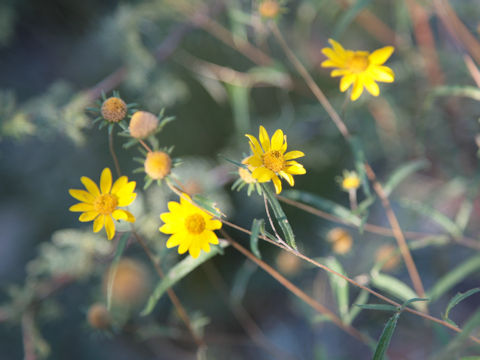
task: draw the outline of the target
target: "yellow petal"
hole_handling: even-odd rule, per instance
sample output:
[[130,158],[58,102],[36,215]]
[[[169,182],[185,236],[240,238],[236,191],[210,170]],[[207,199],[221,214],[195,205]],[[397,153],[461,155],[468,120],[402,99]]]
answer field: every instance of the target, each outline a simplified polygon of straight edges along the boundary
[[115,234],[115,226],[113,220],[111,216],[105,216],[105,227],[107,235],[108,240],[114,239],[113,238]]
[[373,78],[376,81],[389,83],[394,81],[395,76],[393,70],[386,66],[373,66],[369,68],[368,72]]
[[340,90],[341,92],[345,92],[351,85],[355,80],[357,76],[353,74],[350,74],[343,76],[340,82]]
[[116,193],[115,195],[119,196],[117,197],[123,197],[121,196],[133,194],[136,186],[136,182],[135,181],[131,181],[122,186]]
[[275,188],[276,193],[279,194],[281,192],[282,188],[281,182],[277,175],[274,175],[272,178],[273,183]]
[[354,101],[358,99],[362,93],[363,91],[363,84],[359,81],[358,76],[354,83],[353,89],[351,95],[351,100]]
[[279,150],[282,148],[284,137],[283,131],[281,129],[277,129],[271,139],[271,149],[274,150]]
[[275,176],[274,172],[264,167],[259,167],[252,171],[252,176],[260,182],[268,182],[274,176]]
[[298,164],[292,165],[290,166],[285,169],[285,172],[295,175],[301,175],[306,173],[306,171],[303,165],[296,163]]
[[100,191],[98,187],[93,180],[85,176],[82,176],[81,179],[80,179],[83,184],[89,193],[96,197],[99,195],[100,195]]
[[90,211],[82,213],[79,217],[79,221],[82,222],[88,222],[93,220],[100,214],[96,211]]
[[128,216],[125,210],[117,209],[113,211],[112,216],[115,220],[127,220],[128,218]]
[[120,178],[115,181],[112,187],[111,192],[112,194],[116,194],[120,191],[121,191],[124,186],[128,183],[128,179],[127,176],[121,176]]
[[127,217],[126,221],[132,223],[134,223],[136,220],[135,216],[133,214],[126,210],[122,210],[127,214]]
[[206,228],[209,230],[216,230],[221,228],[222,226],[222,225],[221,221],[217,220],[210,220],[207,224]]
[[167,234],[173,234],[177,232],[178,227],[173,224],[169,223],[167,223],[163,225],[159,228],[160,233],[161,232]]
[[210,252],[211,249],[209,244],[208,239],[209,238],[205,237],[201,240],[203,240],[200,245],[202,250],[207,253]]
[[95,220],[93,224],[93,230],[94,232],[98,232],[103,228],[105,220],[105,216],[103,215],[99,215]]
[[364,76],[362,81],[365,87],[370,94],[374,96],[378,96],[380,92],[378,85],[373,81],[373,79],[368,76]]
[[294,180],[292,175],[283,171],[281,171],[280,170],[279,175],[283,178],[288,182],[290,186],[294,186]]
[[105,168],[102,172],[101,174],[100,183],[100,187],[102,194],[105,194],[110,192],[112,184],[112,176],[111,172],[109,168]]
[[350,70],[342,69],[336,69],[332,71],[330,75],[333,77],[343,76],[351,74],[351,72]]
[[218,238],[216,234],[212,231],[205,231],[205,237],[208,242],[209,243],[215,245],[219,244]]
[[245,162],[246,164],[254,167],[258,167],[262,165],[263,163],[261,157],[254,155],[251,156],[245,160]]
[[266,130],[263,126],[260,126],[259,131],[259,139],[263,149],[266,152],[270,150],[270,142],[268,134]]
[[130,193],[126,195],[118,196],[118,206],[121,207],[130,205],[136,198],[137,194],[135,193]]
[[177,246],[182,242],[182,238],[181,235],[177,234],[172,234],[174,235],[170,236],[166,244],[167,249],[168,248],[171,248]]
[[246,135],[246,136],[249,140],[249,145],[251,149],[253,154],[257,155],[261,155],[263,152],[260,145],[258,141],[254,136],[247,134]]
[[82,202],[89,203],[93,203],[95,199],[95,197],[88,192],[84,190],[72,189],[70,189],[69,192],[71,196],[78,200]]
[[200,253],[200,249],[197,244],[196,246],[191,246],[189,249],[189,254],[194,258],[198,258],[198,257]]
[[84,203],[78,203],[74,205],[72,205],[69,209],[69,211],[76,212],[81,212],[92,211],[94,208],[92,204]]
[[305,154],[301,151],[290,151],[284,155],[284,160],[289,160],[294,159],[305,156]]
[[394,51],[394,47],[392,46],[387,46],[376,50],[372,53],[369,56],[369,63],[375,65],[381,65],[386,62],[387,59],[391,56]]
[[328,41],[332,46],[334,51],[340,56],[344,56],[346,51],[345,50],[341,44],[336,41],[332,39],[328,39]]
[[187,251],[190,246],[192,242],[192,240],[191,236],[184,236],[179,246],[178,251],[179,254],[183,254]]

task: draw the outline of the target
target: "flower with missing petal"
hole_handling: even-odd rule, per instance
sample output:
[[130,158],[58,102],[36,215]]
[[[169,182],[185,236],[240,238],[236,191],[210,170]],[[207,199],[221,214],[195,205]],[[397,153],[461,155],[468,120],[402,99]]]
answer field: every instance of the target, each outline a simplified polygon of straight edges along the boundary
[[277,194],[281,193],[282,185],[279,176],[283,177],[292,187],[294,184],[294,180],[292,175],[300,175],[306,173],[305,167],[292,159],[303,157],[304,153],[300,151],[291,151],[286,153],[287,145],[286,137],[280,129],[276,130],[270,141],[270,139],[267,132],[263,126],[259,127],[259,141],[252,135],[246,134],[249,140],[249,144],[253,154],[245,160],[245,163],[253,168],[252,175],[258,182],[267,182],[272,180]]
[[335,68],[331,73],[331,77],[336,77],[341,76],[340,87],[341,92],[345,92],[349,87],[353,86],[350,98],[353,101],[357,100],[362,93],[365,87],[368,92],[374,96],[378,96],[380,92],[379,88],[376,82],[385,82],[389,83],[394,81],[394,72],[388,67],[383,65],[392,54],[394,50],[394,46],[388,46],[378,49],[371,53],[367,51],[356,51],[344,49],[339,43],[331,39],[328,39],[333,48],[323,48],[322,53],[327,56],[327,60],[323,61],[321,66]]
[[78,219],[82,222],[94,221],[93,226],[93,231],[98,232],[105,226],[108,239],[110,240],[114,237],[115,231],[115,227],[113,219],[118,220],[124,220],[130,222],[135,222],[135,218],[129,211],[118,208],[130,205],[136,198],[134,191],[136,185],[135,181],[129,182],[127,176],[122,176],[112,184],[112,175],[109,168],[105,168],[102,172],[100,179],[100,188],[89,178],[84,176],[80,178],[86,190],[72,189],[68,190],[71,196],[81,202],[72,206],[68,209],[73,212],[83,212]]
[[212,215],[193,204],[189,196],[184,193],[180,199],[180,203],[172,201],[168,203],[169,212],[160,214],[160,219],[166,223],[158,229],[165,234],[171,234],[166,244],[168,249],[179,245],[178,253],[183,254],[188,251],[193,258],[197,258],[202,250],[206,252],[210,252],[210,243],[215,245],[219,243],[217,236],[213,231],[220,229],[222,224],[219,220],[213,219]]

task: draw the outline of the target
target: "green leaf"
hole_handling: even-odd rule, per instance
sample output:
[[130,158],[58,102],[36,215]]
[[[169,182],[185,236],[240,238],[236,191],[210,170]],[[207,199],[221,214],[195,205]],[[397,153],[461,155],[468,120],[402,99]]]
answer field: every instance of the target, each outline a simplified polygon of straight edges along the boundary
[[365,310],[387,311],[397,312],[399,310],[398,307],[392,305],[386,304],[354,304],[358,307]]
[[423,158],[419,160],[412,161],[400,166],[394,171],[386,182],[383,187],[387,198],[397,186],[404,180],[409,176],[414,173],[429,166],[429,162]]
[[231,301],[235,304],[239,304],[244,297],[249,281],[256,270],[257,270],[258,266],[247,259],[244,263],[239,269],[236,273],[233,282],[230,293],[230,297]]
[[198,258],[195,258],[188,256],[171,268],[163,279],[159,281],[159,282],[150,296],[145,307],[140,314],[143,316],[150,314],[163,294],[170,288],[203,263],[221,252],[221,248],[226,248],[229,244],[224,241],[220,241],[219,245],[211,247],[211,251],[207,253],[201,252]]
[[215,216],[220,218],[223,214],[220,211],[215,205],[215,202],[214,202],[208,198],[198,194],[193,196],[192,201],[201,208],[209,212]]
[[364,290],[361,290],[361,291],[353,303],[357,306],[352,306],[349,313],[345,319],[344,322],[349,325],[351,324],[356,317],[360,312],[361,311],[361,307],[360,306],[365,304],[368,301],[370,293]]
[[387,322],[384,328],[377,345],[373,358],[373,360],[384,360],[386,351],[387,350],[394,332],[400,313],[395,313]]
[[348,10],[344,12],[340,19],[336,21],[335,26],[333,30],[333,38],[336,39],[340,38],[342,34],[346,29],[353,21],[360,12],[371,3],[372,0],[357,0],[355,4],[348,9]]
[[452,236],[456,238],[461,236],[462,232],[460,228],[450,219],[442,213],[422,203],[416,201],[404,199],[405,200],[401,200],[402,207],[403,206],[429,218],[435,222],[439,225],[448,233]]
[[117,269],[118,262],[119,262],[126,246],[128,240],[130,236],[129,232],[122,234],[119,240],[117,246],[114,257],[111,263],[108,277],[107,288],[107,309],[110,311],[112,302],[112,294],[114,281]]
[[280,205],[280,204],[273,191],[273,187],[269,184],[262,183],[262,189],[264,193],[267,198],[268,202],[272,208],[275,217],[282,230],[283,234],[288,245],[297,250],[295,239],[293,231],[283,210]]
[[447,273],[446,275],[436,282],[436,284],[427,292],[427,296],[433,301],[437,299],[448,291],[464,279],[469,275],[480,269],[480,255],[477,255],[467,260],[452,270]]
[[252,251],[254,255],[260,259],[261,259],[261,254],[258,247],[259,236],[261,229],[264,225],[264,220],[262,219],[254,219],[252,225],[250,239],[250,246]]
[[429,299],[427,298],[412,298],[407,300],[402,304],[402,305],[399,310],[401,312],[412,303],[418,302],[421,301],[429,301]]
[[232,108],[234,122],[237,133],[242,134],[247,133],[250,128],[250,124],[249,97],[250,89],[246,87],[229,84],[225,84],[228,91],[230,97],[230,101]]
[[478,292],[480,292],[480,288],[475,288],[463,293],[458,293],[452,298],[447,306],[444,317],[444,319],[448,319],[449,318],[449,314],[452,308],[465,299]]
[[314,194],[298,190],[288,190],[283,193],[285,197],[297,201],[311,205],[319,209],[329,213],[342,219],[356,226],[360,226],[362,221],[360,217],[351,212],[349,209],[330,200],[326,199]]
[[[349,289],[348,282],[338,276],[328,273],[330,284],[335,295],[340,316],[343,322],[348,315],[349,309]],[[346,276],[346,274],[340,262],[334,257],[328,257],[325,262],[328,267],[333,270]]]
[[355,166],[361,180],[362,187],[364,192],[367,197],[371,197],[371,192],[368,178],[367,177],[364,164],[365,164],[365,155],[362,148],[360,141],[357,137],[353,136],[349,139],[349,143],[351,147],[355,162]]
[[[414,290],[403,282],[391,276],[381,273],[376,273],[372,272],[371,277],[372,275],[371,281],[374,286],[403,301],[406,301],[412,299],[417,299],[418,297]],[[414,303],[413,306],[419,310],[423,311],[427,307],[422,303]]]

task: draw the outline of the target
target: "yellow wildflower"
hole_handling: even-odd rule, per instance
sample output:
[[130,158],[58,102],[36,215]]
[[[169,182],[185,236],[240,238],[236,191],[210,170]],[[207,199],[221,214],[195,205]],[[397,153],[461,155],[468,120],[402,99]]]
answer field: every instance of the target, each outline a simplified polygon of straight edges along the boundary
[[172,162],[170,156],[166,152],[162,151],[154,151],[152,152],[148,152],[144,164],[144,169],[147,175],[154,180],[161,180],[170,173],[171,167]]
[[335,68],[331,73],[332,77],[341,76],[340,87],[341,92],[345,92],[353,84],[353,88],[350,99],[354,101],[358,99],[362,93],[364,86],[368,92],[374,96],[378,96],[380,92],[379,88],[376,82],[385,82],[389,83],[394,81],[394,72],[388,67],[383,65],[394,51],[394,46],[388,46],[378,49],[371,53],[367,51],[360,51],[346,50],[336,40],[328,39],[333,48],[323,48],[322,53],[327,56],[327,60],[322,62],[322,67],[331,67]]
[[[238,169],[238,174],[241,179],[247,184],[254,184],[256,181],[254,177],[252,175],[253,168],[250,166],[246,166],[249,168],[247,169],[240,167]],[[242,160],[242,164],[246,164],[246,160],[249,158],[246,158]]]
[[353,240],[352,237],[348,231],[342,228],[337,227],[329,231],[327,235],[327,240],[332,243],[332,247],[334,252],[338,254],[344,254],[350,251],[353,244]]
[[275,0],[265,0],[260,3],[258,10],[261,16],[265,18],[270,18],[270,19],[274,18],[279,14],[280,10],[280,4]]
[[339,181],[341,184],[342,189],[346,191],[354,190],[358,189],[361,183],[361,180],[358,174],[354,171],[349,171],[345,170],[343,173],[343,177],[340,178]]
[[210,252],[210,243],[215,245],[219,243],[217,236],[213,231],[221,228],[222,224],[219,220],[215,220],[212,215],[201,209],[192,203],[190,197],[186,194],[181,194],[180,203],[172,201],[168,203],[169,212],[161,214],[160,218],[166,223],[158,229],[165,234],[171,234],[166,244],[167,248],[179,246],[178,253],[183,254],[188,251],[193,258],[197,258],[202,250],[206,252]]
[[136,185],[135,181],[128,182],[127,176],[122,176],[112,185],[112,175],[109,168],[105,168],[102,172],[100,180],[100,188],[89,178],[84,176],[80,179],[87,190],[69,189],[70,195],[81,202],[70,207],[69,210],[73,212],[83,212],[78,219],[82,222],[94,221],[93,226],[93,231],[98,232],[105,226],[108,239],[110,240],[114,237],[115,231],[115,226],[113,220],[124,220],[130,222],[134,222],[135,218],[130,212],[119,208],[130,205],[136,198],[134,191]]
[[122,120],[126,116],[128,108],[126,103],[122,99],[118,97],[110,97],[104,101],[101,107],[101,116],[109,122],[116,123]]
[[246,159],[245,163],[253,168],[252,175],[258,182],[267,182],[272,180],[277,194],[281,193],[282,187],[278,174],[282,177],[293,187],[294,183],[293,175],[298,175],[306,173],[305,167],[292,159],[303,157],[304,153],[300,151],[292,151],[285,153],[287,146],[286,137],[280,129],[276,130],[270,141],[267,131],[260,125],[259,132],[259,138],[260,142],[252,135],[246,134],[249,140],[249,144],[253,153],[254,154]]

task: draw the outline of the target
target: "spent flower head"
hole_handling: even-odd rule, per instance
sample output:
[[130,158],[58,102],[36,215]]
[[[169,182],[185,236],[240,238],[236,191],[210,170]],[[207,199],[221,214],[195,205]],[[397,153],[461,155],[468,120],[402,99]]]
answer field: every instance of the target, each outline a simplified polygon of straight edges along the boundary
[[327,56],[327,60],[322,62],[322,67],[328,67],[335,68],[331,73],[331,77],[342,77],[340,83],[340,88],[341,92],[345,92],[348,88],[353,87],[350,98],[353,101],[357,100],[362,93],[365,87],[368,92],[374,96],[378,96],[380,92],[379,88],[376,82],[385,82],[389,83],[394,81],[394,72],[388,67],[383,65],[392,54],[394,50],[394,46],[388,46],[378,49],[371,53],[367,51],[357,51],[344,49],[341,44],[332,39],[328,39],[333,48],[323,48],[322,53]]
[[101,129],[107,125],[110,133],[113,129],[114,125],[117,124],[123,129],[127,129],[126,119],[131,109],[137,105],[133,103],[128,104],[122,99],[117,91],[114,91],[112,96],[107,98],[106,94],[102,92],[102,99],[96,101],[96,107],[86,109],[99,115],[92,121],[95,123],[100,121],[99,129]]
[[178,253],[183,254],[188,251],[193,258],[197,258],[202,250],[206,252],[210,252],[210,243],[215,245],[219,243],[217,236],[213,231],[220,229],[222,224],[219,220],[213,219],[213,216],[197,206],[193,204],[191,199],[187,194],[183,193],[180,199],[180,203],[172,201],[168,203],[169,212],[160,214],[160,219],[166,223],[158,229],[165,234],[171,234],[166,244],[167,248],[178,247]]
[[85,222],[94,221],[93,226],[93,231],[98,232],[105,226],[108,239],[111,240],[115,234],[115,225],[113,220],[123,220],[134,223],[136,218],[128,211],[120,208],[130,205],[136,198],[135,188],[136,184],[134,181],[129,182],[127,176],[122,176],[112,184],[112,175],[110,168],[106,168],[101,172],[100,183],[100,189],[93,180],[85,176],[81,177],[81,181],[87,190],[73,189],[68,190],[71,196],[81,202],[72,206],[68,209],[73,212],[82,212],[78,221]]
[[292,151],[285,153],[287,148],[287,140],[282,130],[278,129],[270,139],[267,132],[263,126],[259,126],[259,141],[252,135],[246,134],[249,140],[249,144],[253,154],[245,160],[246,165],[253,167],[252,176],[260,183],[272,180],[277,194],[281,193],[282,185],[279,176],[283,177],[292,187],[294,184],[294,180],[292,175],[300,175],[306,173],[305,167],[292,159],[303,157],[304,153],[300,151]]

